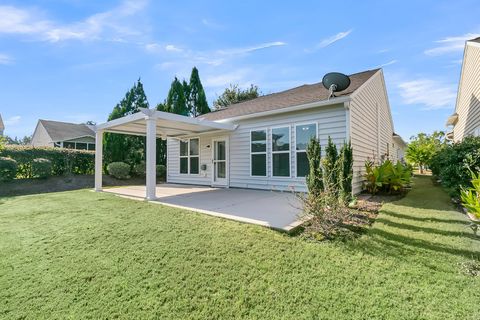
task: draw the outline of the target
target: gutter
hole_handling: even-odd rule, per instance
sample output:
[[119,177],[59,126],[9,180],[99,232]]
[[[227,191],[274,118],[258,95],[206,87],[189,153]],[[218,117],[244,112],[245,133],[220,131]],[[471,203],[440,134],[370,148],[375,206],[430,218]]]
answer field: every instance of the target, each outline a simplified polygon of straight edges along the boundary
[[213,121],[221,123],[229,122],[247,119],[274,115],[284,113],[304,110],[312,108],[317,107],[332,105],[339,104],[351,101],[350,96],[345,96],[343,97],[339,97],[328,100],[317,101],[315,102],[299,105],[278,109],[244,115],[229,118],[218,120],[213,120]]

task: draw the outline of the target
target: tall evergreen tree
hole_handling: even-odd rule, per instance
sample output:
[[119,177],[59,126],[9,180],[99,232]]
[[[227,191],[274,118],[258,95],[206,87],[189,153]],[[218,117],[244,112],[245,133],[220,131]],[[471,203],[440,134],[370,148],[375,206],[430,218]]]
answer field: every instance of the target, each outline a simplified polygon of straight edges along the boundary
[[185,88],[183,84],[175,77],[172,83],[167,97],[166,106],[166,111],[173,113],[187,116],[189,112],[188,111],[187,103],[185,95]]
[[190,115],[194,117],[207,113],[211,111],[208,105],[205,92],[202,84],[200,78],[198,70],[196,67],[193,67],[191,74],[189,83],[188,88],[188,92],[186,96],[188,97],[188,106]]
[[[106,161],[104,162],[107,164],[111,162],[120,161],[126,162],[132,165],[136,164],[145,159],[145,137],[141,137],[118,134],[106,133],[104,137],[104,152]],[[124,98],[116,105],[108,117],[108,121],[120,118],[140,111],[140,108],[148,108],[149,104],[140,79],[139,78],[132,88],[126,93]]]

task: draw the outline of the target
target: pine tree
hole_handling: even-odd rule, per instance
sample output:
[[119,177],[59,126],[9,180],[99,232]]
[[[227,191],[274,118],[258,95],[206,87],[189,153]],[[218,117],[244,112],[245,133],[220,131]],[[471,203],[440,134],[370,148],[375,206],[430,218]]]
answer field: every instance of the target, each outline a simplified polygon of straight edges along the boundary
[[309,173],[306,178],[306,181],[309,193],[315,196],[319,195],[323,191],[324,187],[323,182],[323,173],[321,165],[321,146],[319,140],[313,137],[309,142],[307,146],[307,156],[309,164]]
[[350,142],[348,143],[345,142],[339,154],[338,160],[339,164],[338,163],[339,171],[339,180],[340,196],[346,204],[351,198],[352,189],[353,171],[353,150]]
[[167,97],[166,106],[167,112],[169,112],[186,116],[189,114],[185,95],[185,89],[181,82],[175,77],[172,83]]
[[202,84],[200,78],[198,70],[196,67],[193,67],[191,74],[190,81],[188,87],[188,91],[186,97],[188,97],[188,103],[189,111],[190,115],[194,117],[207,113],[211,111],[208,105],[205,92]]
[[323,160],[323,165],[324,173],[323,171],[324,182],[325,188],[329,188],[333,190],[338,190],[338,170],[337,165],[338,161],[338,152],[336,146],[333,142],[330,136],[328,138],[328,142],[327,146],[325,150],[325,157]]

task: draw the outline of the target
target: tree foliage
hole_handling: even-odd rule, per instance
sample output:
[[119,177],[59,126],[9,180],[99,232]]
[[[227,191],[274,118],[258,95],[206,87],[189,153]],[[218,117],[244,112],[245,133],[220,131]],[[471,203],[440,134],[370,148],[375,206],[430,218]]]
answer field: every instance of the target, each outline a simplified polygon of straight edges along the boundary
[[423,173],[424,166],[429,166],[433,158],[441,149],[445,147],[447,143],[445,137],[445,133],[442,131],[436,131],[431,134],[420,133],[416,136],[411,137],[411,141],[408,145],[406,152],[406,157],[408,161],[418,166],[421,173]]
[[167,96],[166,105],[165,111],[168,112],[182,115],[186,116],[189,114],[186,97],[185,96],[186,91],[188,91],[188,84],[184,81],[180,82],[176,76],[172,82],[169,92]]
[[5,136],[4,139],[5,143],[9,145],[24,145],[22,146],[30,145],[32,140],[32,136],[24,136],[23,138],[19,138],[15,136],[14,138],[8,137],[10,136]]
[[261,93],[258,86],[251,84],[249,88],[245,89],[241,89],[238,84],[230,84],[230,86],[224,90],[224,92],[214,101],[214,105],[215,109],[220,109],[228,106],[233,104],[249,100],[259,97]]
[[207,113],[211,111],[208,105],[205,92],[202,84],[200,78],[198,70],[196,67],[193,67],[191,74],[187,92],[186,93],[188,107],[190,115],[194,117]]
[[[128,163],[132,165],[136,164],[145,159],[145,137],[109,133],[105,133],[104,140],[104,155],[107,163],[120,161]],[[139,79],[130,90],[126,93],[124,97],[114,108],[108,117],[108,121],[120,118],[140,111],[140,108],[148,108],[149,104],[140,79]]]

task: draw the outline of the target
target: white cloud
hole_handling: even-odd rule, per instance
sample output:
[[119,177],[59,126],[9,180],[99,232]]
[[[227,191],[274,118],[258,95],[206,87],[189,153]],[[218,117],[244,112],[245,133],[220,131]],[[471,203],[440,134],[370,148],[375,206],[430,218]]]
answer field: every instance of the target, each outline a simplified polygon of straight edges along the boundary
[[436,56],[449,53],[461,51],[464,49],[465,43],[466,41],[480,36],[480,34],[476,33],[469,33],[459,36],[455,36],[447,37],[443,39],[434,41],[439,44],[438,46],[424,51],[425,54],[431,56]]
[[264,49],[266,49],[279,46],[284,46],[287,44],[284,42],[280,41],[277,41],[273,42],[269,42],[249,47],[240,48],[236,48],[221,50],[219,50],[216,52],[222,55],[233,55],[244,54]]
[[219,87],[223,88],[231,84],[239,84],[240,86],[244,86],[249,83],[253,83],[250,77],[252,76],[252,70],[247,68],[242,68],[231,72],[226,72],[219,74],[212,75],[208,75],[205,77],[204,86],[206,87],[219,88]]
[[398,60],[394,59],[390,61],[380,65],[379,68],[382,68],[387,66],[392,65],[398,62]]
[[418,79],[399,83],[398,87],[400,90],[400,94],[405,104],[419,104],[424,105],[427,110],[447,108],[451,109],[455,103],[456,95],[456,89],[454,84],[446,84],[436,80],[428,79]]
[[184,51],[180,48],[179,48],[172,44],[169,44],[165,46],[165,50],[167,51],[174,52],[180,52]]
[[204,25],[210,28],[214,28],[218,29],[219,28],[223,28],[223,26],[209,19],[203,18],[201,21],[203,25]]
[[21,116],[12,116],[4,121],[5,126],[12,126],[16,125],[20,122],[21,118]]
[[332,36],[326,38],[321,41],[317,46],[317,48],[324,48],[348,36],[353,30],[354,29],[352,29],[342,32],[340,32]]
[[23,9],[11,6],[0,6],[0,33],[9,34],[20,34],[29,35],[39,40],[52,42],[56,42],[68,40],[94,40],[101,39],[113,41],[124,40],[121,36],[131,36],[140,34],[130,23],[126,23],[124,19],[134,15],[141,11],[146,5],[148,1],[140,1],[126,0],[116,7],[108,11],[92,15],[83,20],[67,24],[61,24],[45,17],[44,13],[34,9]]
[[15,60],[8,55],[0,53],[0,65],[8,65],[13,63],[14,61]]

